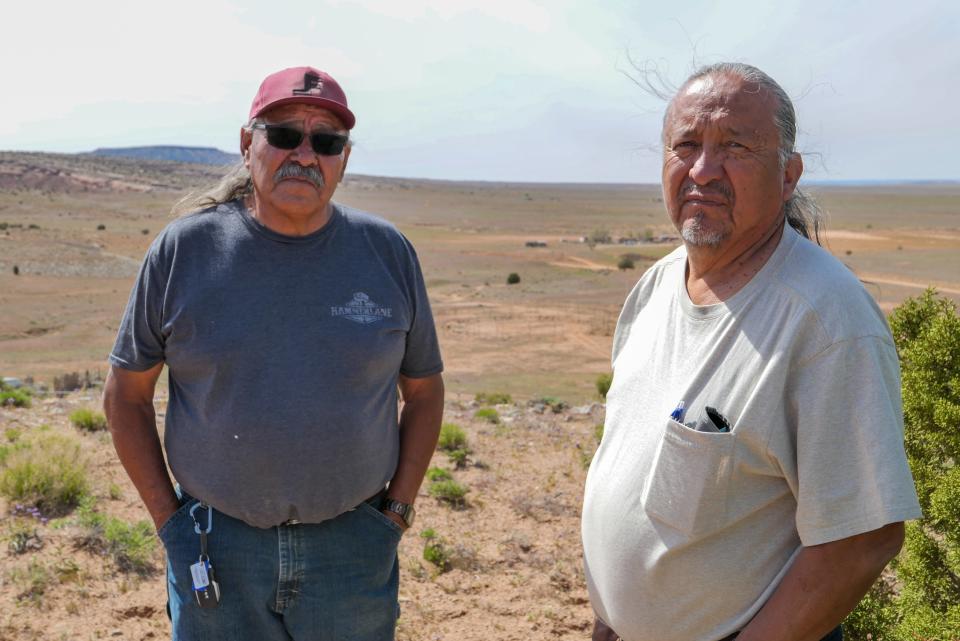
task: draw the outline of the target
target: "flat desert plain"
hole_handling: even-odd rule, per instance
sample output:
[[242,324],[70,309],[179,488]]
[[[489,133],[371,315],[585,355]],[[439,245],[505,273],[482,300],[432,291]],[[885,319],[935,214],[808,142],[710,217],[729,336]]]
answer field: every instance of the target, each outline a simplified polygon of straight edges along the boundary
[[[341,202],[379,214],[397,225],[414,242],[420,256],[443,348],[448,396],[446,419],[465,428],[471,453],[461,469],[439,451],[433,461],[469,489],[465,505],[452,506],[421,491],[419,523],[401,542],[401,639],[585,639],[592,621],[580,564],[578,516],[586,467],[596,446],[595,426],[603,421],[603,407],[595,387],[596,376],[609,371],[609,351],[620,304],[645,268],[677,246],[656,185],[567,185],[475,183],[349,176],[336,194]],[[70,371],[101,373],[140,260],[153,237],[171,220],[170,207],[182,194],[217,179],[222,168],[47,154],[0,153],[0,374],[45,382]],[[168,636],[160,545],[153,549],[153,571],[126,572],[96,545],[73,513],[53,514],[47,522],[14,513],[16,507],[0,497],[0,639],[159,639]],[[810,186],[828,213],[823,243],[858,275],[885,311],[930,286],[960,302],[960,184]],[[73,409],[99,407],[99,390],[35,398],[30,409],[0,408],[0,444],[51,431],[79,442],[97,511],[132,522],[146,517],[103,432],[81,433],[66,418]],[[446,571],[423,559],[424,529],[433,529],[450,557]],[[513,401],[497,405],[498,423],[474,416],[480,392],[510,394]],[[36,534],[27,550],[13,543],[25,527]],[[163,385],[156,406],[161,417],[166,407]],[[536,401],[545,397],[565,401],[566,407]],[[617,269],[624,257],[633,261],[633,269]],[[507,285],[509,273],[519,274],[520,283]]]

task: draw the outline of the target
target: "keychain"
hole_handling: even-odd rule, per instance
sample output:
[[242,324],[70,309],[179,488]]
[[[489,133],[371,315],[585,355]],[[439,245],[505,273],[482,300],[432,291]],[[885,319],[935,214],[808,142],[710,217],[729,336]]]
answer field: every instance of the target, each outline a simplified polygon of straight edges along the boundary
[[[193,519],[195,532],[200,535],[200,556],[198,562],[190,566],[194,595],[199,607],[204,608],[214,608],[218,606],[220,601],[220,588],[218,583],[215,579],[215,574],[207,552],[207,535],[212,529],[212,508],[201,502],[199,502],[190,509],[190,515]],[[207,523],[205,529],[201,529],[200,523],[195,515],[195,511],[201,507],[207,511]]]

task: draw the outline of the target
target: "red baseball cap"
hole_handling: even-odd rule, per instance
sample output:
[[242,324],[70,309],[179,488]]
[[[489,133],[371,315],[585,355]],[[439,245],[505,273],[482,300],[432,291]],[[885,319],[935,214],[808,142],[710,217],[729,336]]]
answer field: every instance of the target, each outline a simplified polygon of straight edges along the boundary
[[251,106],[249,120],[252,120],[271,107],[293,103],[313,104],[325,108],[338,116],[348,130],[353,128],[356,120],[354,115],[348,108],[345,93],[335,79],[326,73],[311,67],[304,66],[284,69],[268,76],[263,80]]

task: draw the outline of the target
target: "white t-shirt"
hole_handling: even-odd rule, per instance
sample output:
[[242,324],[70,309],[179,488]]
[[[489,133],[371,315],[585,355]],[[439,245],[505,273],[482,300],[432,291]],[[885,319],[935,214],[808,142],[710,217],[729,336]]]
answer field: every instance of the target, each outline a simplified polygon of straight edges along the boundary
[[[743,628],[772,594],[801,547],[838,540],[921,515],[904,450],[898,359],[882,312],[852,273],[832,256],[787,227],[775,252],[750,283],[723,304],[694,306],[685,289],[686,252],[682,246],[649,269],[626,300],[615,334],[613,352],[614,380],[608,394],[605,433],[586,480],[582,525],[586,575],[592,603],[599,616],[627,641],[714,641]],[[712,406],[729,421],[730,432],[718,432],[704,410]],[[669,417],[681,400],[686,409],[679,422]]]

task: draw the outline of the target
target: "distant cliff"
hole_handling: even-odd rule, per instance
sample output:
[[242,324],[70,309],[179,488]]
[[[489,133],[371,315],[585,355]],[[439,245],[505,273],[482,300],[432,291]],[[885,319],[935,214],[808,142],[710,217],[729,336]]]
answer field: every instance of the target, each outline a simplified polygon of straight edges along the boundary
[[144,146],[142,147],[105,148],[99,148],[91,152],[91,155],[101,156],[122,157],[151,160],[162,160],[189,163],[216,165],[229,165],[240,161],[240,155],[227,153],[213,147],[161,146]]

